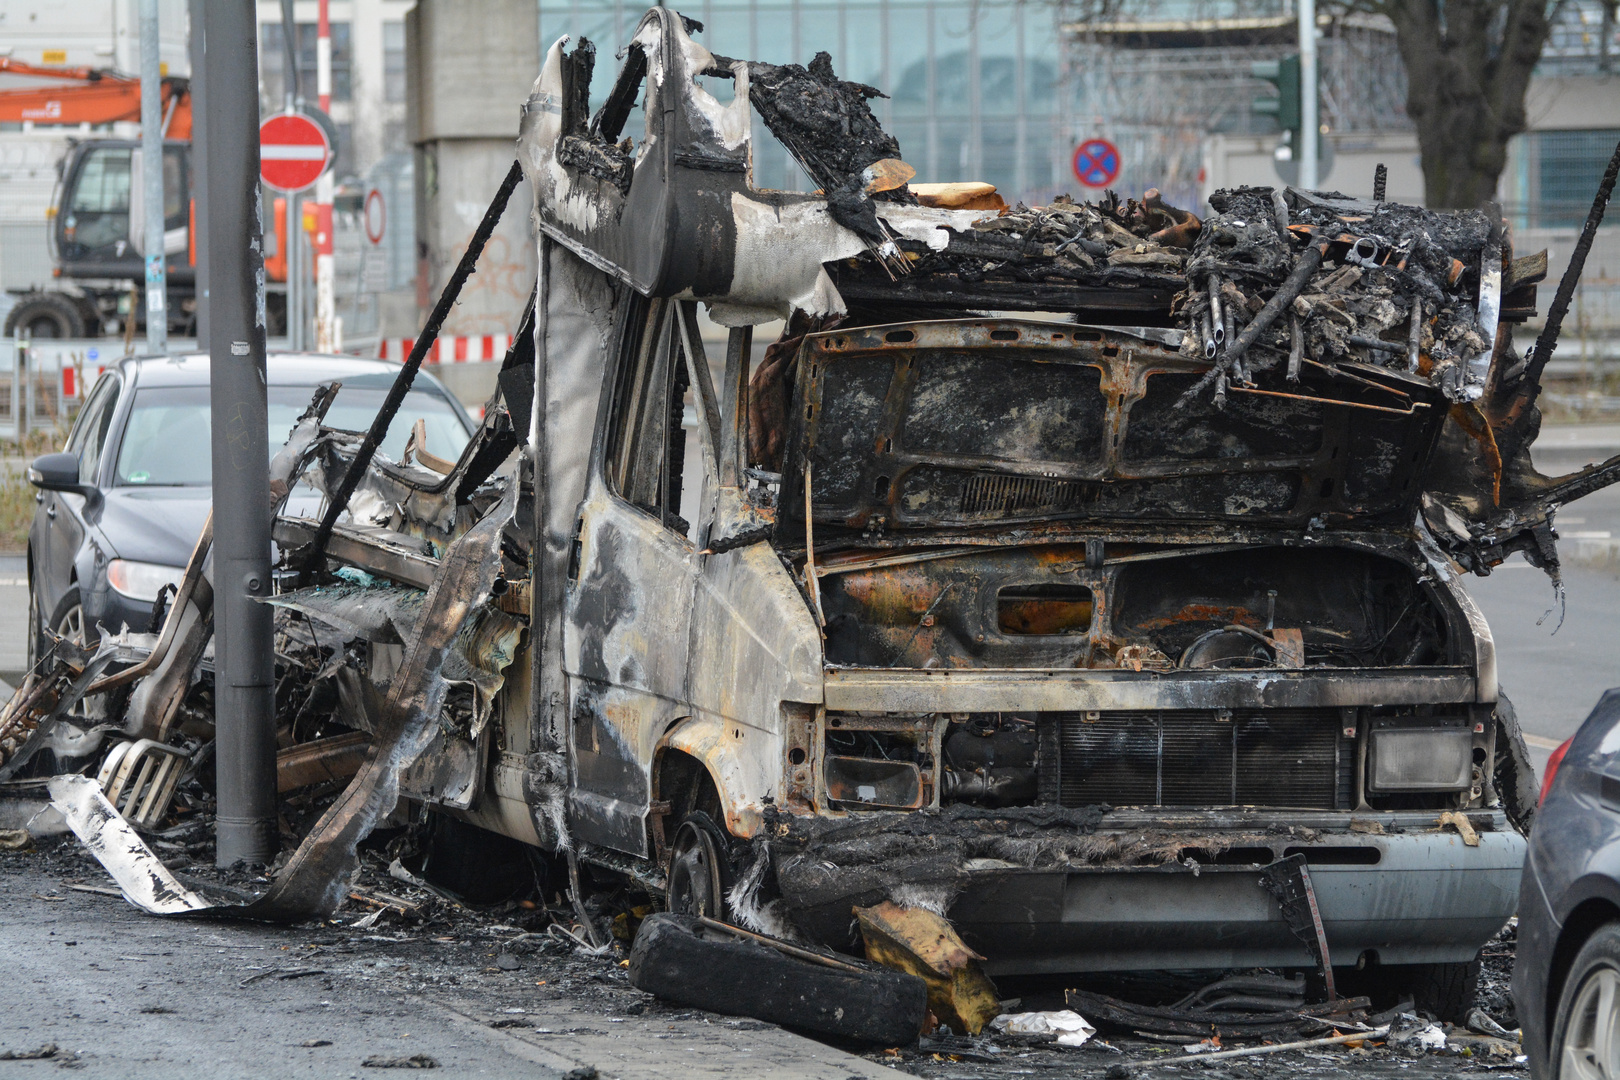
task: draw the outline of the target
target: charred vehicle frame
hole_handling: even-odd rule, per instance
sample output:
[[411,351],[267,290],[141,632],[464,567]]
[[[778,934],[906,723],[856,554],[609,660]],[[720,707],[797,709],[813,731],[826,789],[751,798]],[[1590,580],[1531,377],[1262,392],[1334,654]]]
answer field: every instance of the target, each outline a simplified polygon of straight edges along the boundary
[[[717,58],[692,39],[700,26],[663,7],[643,18],[602,107],[589,112],[595,47],[562,39],[551,48],[523,113],[518,165],[533,190],[540,279],[478,434],[455,463],[375,459],[375,441],[323,426],[320,395],[271,469],[278,492],[305,479],[329,497],[324,522],[279,516],[274,535],[299,583],[277,595],[289,750],[324,739],[357,778],[317,824],[279,883],[337,866],[322,845],[348,845],[402,795],[499,834],[634,878],[678,908],[838,946],[852,946],[851,908],[887,901],[944,912],[992,973],[1253,967],[1312,968],[1385,967],[1392,979],[1465,969],[1513,911],[1534,797],[1516,721],[1498,687],[1491,632],[1460,582],[1520,550],[1558,580],[1553,512],[1620,474],[1615,462],[1555,481],[1530,469],[1537,384],[1551,341],[1519,358],[1510,325],[1531,315],[1546,256],[1514,259],[1500,220],[1292,190],[1219,192],[1205,221],[1158,199],[1008,208],[983,185],[919,185],[865,104],[877,91],[838,79],[824,54],[805,68]],[[755,111],[821,188],[814,194],[753,189],[750,132]],[[698,305],[731,331],[724,358],[705,355]],[[780,318],[783,335],[756,357],[751,328]],[[368,733],[363,764],[344,728]],[[625,137],[638,102],[646,130]]]

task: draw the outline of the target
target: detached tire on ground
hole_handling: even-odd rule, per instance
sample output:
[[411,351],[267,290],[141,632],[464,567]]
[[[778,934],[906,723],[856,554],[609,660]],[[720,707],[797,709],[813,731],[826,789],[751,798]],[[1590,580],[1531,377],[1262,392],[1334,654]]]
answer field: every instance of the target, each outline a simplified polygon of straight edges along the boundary
[[927,1009],[926,985],[920,978],[883,968],[862,967],[857,971],[844,971],[801,960],[769,947],[704,929],[693,916],[659,912],[644,919],[631,951],[629,970],[630,983],[667,1001],[729,1015],[747,1016],[791,1028],[889,1046],[909,1045],[918,1037]]

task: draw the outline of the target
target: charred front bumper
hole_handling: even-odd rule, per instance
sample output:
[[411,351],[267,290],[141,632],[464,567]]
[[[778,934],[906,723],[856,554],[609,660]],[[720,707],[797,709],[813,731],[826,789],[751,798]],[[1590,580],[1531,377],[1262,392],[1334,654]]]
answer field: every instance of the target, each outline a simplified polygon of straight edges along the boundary
[[868,813],[841,819],[774,816],[769,841],[786,912],[804,931],[835,945],[848,939],[851,908],[888,900],[942,909],[992,974],[1160,969],[1315,966],[1310,954],[1263,883],[1265,867],[1298,854],[1305,857],[1335,966],[1469,961],[1514,912],[1526,844],[1498,810],[1468,812],[1477,845],[1427,812],[1367,813],[1236,809],[1174,813],[1128,810],[1036,808],[979,809],[959,806],[916,813]]

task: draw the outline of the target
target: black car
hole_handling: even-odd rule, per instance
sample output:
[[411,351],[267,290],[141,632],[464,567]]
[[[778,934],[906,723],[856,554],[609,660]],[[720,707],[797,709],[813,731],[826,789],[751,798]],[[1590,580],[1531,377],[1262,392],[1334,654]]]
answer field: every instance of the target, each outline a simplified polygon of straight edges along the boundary
[[[37,458],[29,472],[39,505],[29,534],[28,561],[33,649],[46,628],[79,640],[94,639],[95,629],[147,631],[156,599],[165,585],[179,580],[211,507],[211,473],[209,357],[196,354],[161,358],[126,358],[100,376],[73,426],[64,452]],[[269,434],[272,455],[279,448],[319,384],[337,379],[343,386],[327,414],[326,424],[355,431],[368,428],[401,367],[395,362],[334,356],[271,354],[267,361]],[[438,457],[456,458],[476,427],[460,403],[433,377],[419,373],[383,443],[383,452],[398,457],[417,418],[425,421],[426,449]]]
[[1620,688],[1604,694],[1577,734],[1554,751],[1548,763],[1521,886],[1517,956],[1512,990],[1533,1076],[1571,1080],[1620,1078]]

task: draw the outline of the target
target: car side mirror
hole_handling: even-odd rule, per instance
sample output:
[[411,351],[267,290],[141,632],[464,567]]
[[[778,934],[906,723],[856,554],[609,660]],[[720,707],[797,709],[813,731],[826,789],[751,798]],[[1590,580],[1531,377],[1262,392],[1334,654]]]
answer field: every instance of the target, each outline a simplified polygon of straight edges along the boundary
[[28,468],[28,479],[35,486],[44,490],[59,491],[88,494],[86,490],[90,485],[81,484],[79,477],[80,462],[77,455],[69,452],[57,452],[43,455],[35,459]]
[[79,460],[76,454],[65,452],[41,455],[28,467],[28,480],[39,489],[81,494],[85,499],[84,512],[87,521],[98,521],[104,501],[102,493],[96,485],[81,483],[79,479]]

